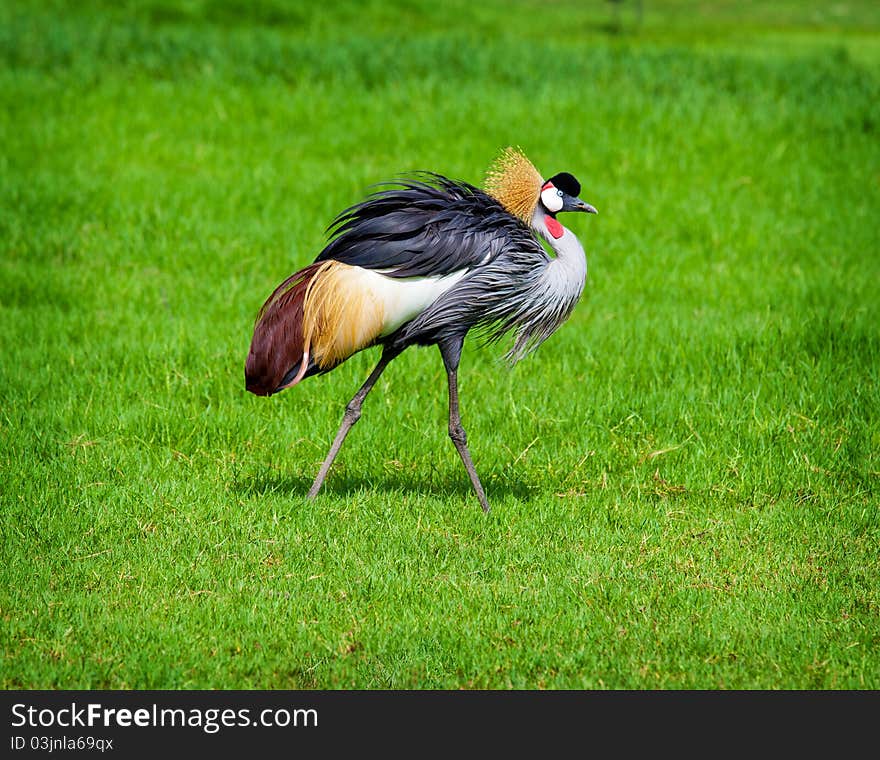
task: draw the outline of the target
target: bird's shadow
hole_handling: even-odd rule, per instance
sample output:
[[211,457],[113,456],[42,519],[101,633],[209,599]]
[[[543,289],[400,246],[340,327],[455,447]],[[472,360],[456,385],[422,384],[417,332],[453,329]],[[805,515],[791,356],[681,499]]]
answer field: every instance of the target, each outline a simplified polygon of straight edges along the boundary
[[[452,497],[464,499],[476,496],[464,471],[460,475],[438,472],[422,475],[418,473],[399,472],[353,473],[344,471],[334,473],[332,470],[319,493],[344,497],[371,491],[386,494],[411,494],[440,499]],[[231,488],[238,496],[264,496],[270,494],[282,494],[293,498],[306,496],[313,483],[314,475],[296,473],[284,474],[275,469],[267,469],[239,476]],[[483,483],[490,501],[510,497],[520,501],[529,501],[538,490],[534,484],[525,481],[511,473],[488,474]]]

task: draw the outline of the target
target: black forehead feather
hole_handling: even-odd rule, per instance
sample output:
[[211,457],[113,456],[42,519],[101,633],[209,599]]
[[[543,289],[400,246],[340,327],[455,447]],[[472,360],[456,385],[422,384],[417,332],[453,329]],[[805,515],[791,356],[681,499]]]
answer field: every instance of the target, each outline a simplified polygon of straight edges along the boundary
[[581,190],[581,186],[577,179],[571,174],[567,172],[562,172],[551,177],[548,181],[553,183],[553,185],[567,194],[576,197],[580,195]]

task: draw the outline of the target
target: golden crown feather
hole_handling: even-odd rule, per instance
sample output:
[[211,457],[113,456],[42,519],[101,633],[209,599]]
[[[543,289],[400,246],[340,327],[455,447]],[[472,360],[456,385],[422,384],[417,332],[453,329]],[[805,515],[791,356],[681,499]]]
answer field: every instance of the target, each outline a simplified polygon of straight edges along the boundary
[[543,180],[541,175],[519,147],[508,146],[497,157],[486,173],[483,189],[497,200],[512,214],[529,224],[539,199]]

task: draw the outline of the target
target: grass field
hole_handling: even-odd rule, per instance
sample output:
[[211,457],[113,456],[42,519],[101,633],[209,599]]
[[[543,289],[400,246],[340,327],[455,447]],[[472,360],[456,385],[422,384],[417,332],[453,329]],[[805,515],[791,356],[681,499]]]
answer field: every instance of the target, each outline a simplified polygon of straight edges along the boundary
[[[641,24],[627,2],[618,20],[606,2],[428,2],[305,4],[151,0],[131,3],[0,1],[0,536],[2,554],[0,686],[7,688],[593,688],[880,689],[880,12],[876,3],[645,2]],[[375,183],[415,168],[478,182],[499,148],[519,144],[545,174],[571,170],[601,215],[567,219],[586,246],[591,271],[583,298],[569,322],[534,355],[508,372],[497,349],[468,342],[460,373],[464,425],[493,510],[482,514],[446,432],[446,378],[436,349],[410,349],[385,373],[316,502],[304,498],[348,401],[378,356],[366,351],[330,374],[266,401],[244,392],[243,367],[255,314],[275,284],[319,253],[329,221]]]

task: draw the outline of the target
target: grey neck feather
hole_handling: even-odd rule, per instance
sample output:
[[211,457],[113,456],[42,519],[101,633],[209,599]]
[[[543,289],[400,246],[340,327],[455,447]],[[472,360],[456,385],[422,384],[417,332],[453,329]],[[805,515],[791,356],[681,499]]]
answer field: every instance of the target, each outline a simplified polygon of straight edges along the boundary
[[[514,364],[536,348],[566,320],[579,299],[585,284],[587,264],[583,247],[571,231],[563,227],[563,235],[557,239],[550,234],[546,224],[546,214],[540,204],[533,215],[531,225],[534,231],[545,239],[556,255],[542,267],[530,269],[507,299],[502,297],[491,315],[500,321],[500,327],[493,332],[496,336],[511,328],[516,328],[516,340],[506,357]],[[502,284],[496,291],[503,296],[507,289]]]
[[577,295],[579,296],[583,288],[587,273],[587,262],[583,246],[571,230],[563,226],[564,234],[558,239],[551,235],[546,224],[547,214],[539,203],[532,217],[531,226],[548,244],[556,254],[556,258],[550,263],[573,285],[577,284]]
[[487,341],[496,340],[511,331],[515,332],[515,341],[505,357],[514,364],[532,351],[557,330],[568,317],[579,299],[585,284],[587,265],[583,248],[574,234],[565,228],[561,237],[556,239],[548,232],[544,210],[540,209],[533,214],[531,227],[535,233],[545,239],[557,256],[550,258],[532,244],[524,247],[510,246],[503,249],[502,254],[471,271],[403,329],[403,340],[421,330],[425,324],[432,324],[431,330],[445,329],[450,334],[459,334],[462,325],[470,318],[470,325],[482,328]]

